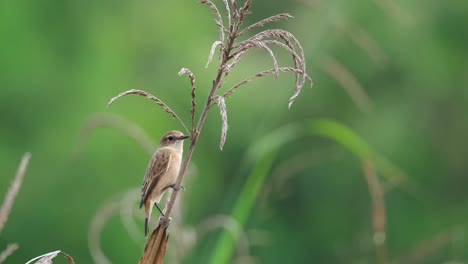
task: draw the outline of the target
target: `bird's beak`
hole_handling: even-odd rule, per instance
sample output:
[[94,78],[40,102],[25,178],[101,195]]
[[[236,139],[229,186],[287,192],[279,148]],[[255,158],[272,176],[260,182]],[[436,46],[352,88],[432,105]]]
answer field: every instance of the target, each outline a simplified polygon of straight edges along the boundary
[[179,136],[178,140],[184,140],[190,137],[189,135],[184,135],[180,137]]

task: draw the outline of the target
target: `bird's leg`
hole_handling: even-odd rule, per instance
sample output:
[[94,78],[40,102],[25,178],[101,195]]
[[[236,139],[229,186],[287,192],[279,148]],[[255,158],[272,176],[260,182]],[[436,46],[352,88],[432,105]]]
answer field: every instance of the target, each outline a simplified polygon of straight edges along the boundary
[[163,216],[161,216],[159,220],[160,220],[160,225],[164,227],[166,229],[167,229],[172,219],[171,217],[168,217],[167,221],[165,221]]
[[156,202],[154,204],[157,209],[158,209],[162,216],[164,216],[164,214]]

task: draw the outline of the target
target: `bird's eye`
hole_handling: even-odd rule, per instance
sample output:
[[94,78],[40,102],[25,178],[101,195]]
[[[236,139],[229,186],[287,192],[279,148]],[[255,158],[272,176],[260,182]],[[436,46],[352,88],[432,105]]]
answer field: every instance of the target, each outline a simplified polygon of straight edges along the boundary
[[170,141],[171,141],[175,138],[173,136],[169,136],[167,139]]

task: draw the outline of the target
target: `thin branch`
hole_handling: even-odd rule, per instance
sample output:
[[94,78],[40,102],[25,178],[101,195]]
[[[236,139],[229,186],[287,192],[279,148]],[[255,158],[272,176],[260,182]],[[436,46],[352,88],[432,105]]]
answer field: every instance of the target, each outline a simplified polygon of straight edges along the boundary
[[235,0],[231,0],[231,4],[232,8],[233,19],[237,19],[239,14],[238,15],[237,5],[237,1]]
[[6,249],[1,252],[0,255],[0,264],[2,263],[11,255],[18,249],[18,245],[15,243],[11,244],[8,244]]
[[118,95],[114,97],[108,102],[107,107],[111,105],[117,100],[122,97],[131,94],[136,94],[142,96],[143,96],[152,100],[158,105],[163,108],[165,112],[169,114],[173,117],[177,119],[184,128],[189,135],[190,133],[188,129],[184,123],[171,108],[170,108],[161,100],[155,96],[145,91],[135,89],[131,89],[121,93]]
[[191,132],[193,133],[195,122],[195,117],[196,103],[195,98],[196,100],[196,93],[195,95],[196,87],[196,79],[194,75],[190,70],[186,68],[182,68],[179,72],[179,76],[184,75],[182,74],[187,74],[190,80],[191,84]]
[[232,24],[231,17],[231,13],[228,1],[227,0],[223,0],[224,5],[225,3],[226,15],[228,19],[228,25],[231,25]]
[[26,170],[28,166],[31,154],[26,152],[23,156],[19,166],[15,177],[6,195],[3,203],[0,209],[0,232],[2,231],[7,220],[16,196],[21,186]]
[[337,30],[341,32],[347,36],[359,47],[363,50],[376,65],[382,67],[386,64],[388,60],[388,56],[378,43],[376,39],[366,32],[363,28],[358,25],[351,25],[350,26],[348,22],[346,25],[336,25]]
[[[266,76],[266,75],[275,73],[275,69],[273,68],[258,73],[249,77],[238,83],[228,90],[221,97],[225,97],[235,92],[235,90],[241,86],[254,80],[255,79]],[[306,79],[310,84],[312,87],[312,79],[305,73],[302,70],[290,67],[281,67],[277,69],[281,72],[291,72],[298,73],[304,76]]]
[[[301,58],[299,54],[297,54],[293,47],[289,45],[283,43],[277,40],[265,40],[261,42],[265,43],[267,45],[275,45],[279,46],[283,48],[287,51],[292,54],[294,62],[295,60],[296,62],[297,63],[302,64],[302,62],[304,58]],[[296,66],[295,68],[297,68]]]
[[255,23],[247,27],[241,31],[238,35],[239,36],[240,36],[255,28],[261,27],[265,25],[270,23],[279,21],[285,19],[292,18],[292,16],[287,13],[281,13],[262,20]]
[[250,10],[249,12],[252,2],[252,0],[246,0],[243,7],[239,9],[241,10],[239,11],[241,19],[239,20],[243,20],[243,18],[249,14],[250,14]]
[[141,226],[136,224],[134,216],[136,215],[140,215],[140,211],[136,209],[133,205],[135,204],[135,197],[138,197],[140,193],[140,188],[132,188],[123,194],[119,204],[120,208],[120,218],[121,222],[125,228],[125,229],[129,235],[136,244],[141,244],[141,232],[142,234]]
[[111,203],[107,204],[103,208],[99,209],[98,213],[94,215],[88,231],[88,246],[92,258],[95,263],[104,264],[110,264],[111,262],[106,256],[102,250],[100,243],[100,238],[103,228],[108,220],[114,215],[118,214],[120,205],[116,201]]
[[388,263],[388,255],[386,245],[386,212],[385,207],[384,196],[380,182],[377,176],[374,168],[372,162],[368,160],[362,161],[362,166],[365,178],[368,185],[368,190],[369,190],[372,202],[373,214],[374,240],[373,240],[376,248],[377,258],[378,263],[384,264]]
[[341,85],[348,94],[352,100],[360,110],[364,112],[368,112],[372,110],[373,106],[372,100],[367,94],[362,86],[356,77],[342,64],[333,57],[329,57],[322,66],[325,72],[333,78],[337,83]]
[[410,24],[414,22],[413,17],[403,8],[395,1],[391,0],[374,0],[375,4],[377,5],[390,17],[401,23],[403,23],[406,25]]
[[231,63],[225,65],[222,69],[226,74],[230,74],[229,73],[240,60],[241,58],[247,50],[242,50],[244,51],[235,52],[232,57]]
[[225,36],[224,37],[224,32],[227,31],[224,26],[223,22],[222,17],[217,7],[212,1],[208,0],[200,0],[200,3],[208,5],[210,8],[211,9],[215,12],[217,19],[215,20],[217,25],[218,25],[220,34],[220,41],[223,42],[224,42]]
[[462,226],[454,226],[435,235],[418,243],[408,254],[408,255],[400,257],[391,262],[397,264],[411,264],[426,263],[430,260],[433,255],[439,252],[446,247],[456,240],[464,230]]
[[80,133],[75,151],[74,156],[79,155],[85,142],[89,137],[94,130],[99,127],[111,127],[118,130],[122,131],[124,134],[133,139],[148,153],[152,155],[154,151],[155,144],[152,138],[148,136],[146,132],[140,127],[133,123],[119,116],[107,114],[99,114],[92,116],[87,120]]
[[[267,44],[261,41],[247,40],[249,41],[243,42],[243,46],[239,48],[239,49],[241,53],[239,54],[243,54],[248,50],[254,47],[258,47],[264,49],[269,55],[272,59],[276,77],[278,77],[279,71],[278,69],[279,67],[277,60],[273,52],[267,45]],[[239,61],[240,57],[236,60]],[[231,66],[231,67],[232,68],[234,65]]]
[[[306,68],[304,51],[302,46],[295,36],[291,33],[287,31],[280,29],[270,29],[261,32],[253,36],[247,40],[260,41],[265,39],[274,37],[279,38],[286,42],[287,46],[294,50],[295,45],[299,51],[300,56],[301,60],[297,61],[293,55],[294,68],[298,68],[304,72],[306,72]],[[296,72],[295,77],[295,91],[292,97],[290,98],[288,108],[290,108],[295,100],[299,94],[306,80],[305,75],[302,75],[302,81],[299,81],[300,74]]]

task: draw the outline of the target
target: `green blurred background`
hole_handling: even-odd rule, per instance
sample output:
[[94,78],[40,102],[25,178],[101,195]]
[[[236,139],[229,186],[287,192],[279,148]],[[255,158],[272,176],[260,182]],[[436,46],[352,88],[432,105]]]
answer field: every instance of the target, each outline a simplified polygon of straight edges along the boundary
[[[378,263],[373,242],[372,203],[363,172],[360,157],[346,147],[348,139],[342,130],[334,140],[310,132],[310,124],[325,118],[341,125],[362,139],[376,153],[404,173],[405,180],[389,187],[396,171],[376,167],[386,193],[388,259],[396,263],[463,263],[468,262],[468,149],[467,145],[468,65],[468,2],[464,1],[316,0],[273,1],[255,0],[248,23],[282,12],[291,13],[296,18],[266,26],[290,31],[302,42],[314,88],[305,87],[291,109],[287,109],[288,98],[293,94],[293,76],[283,72],[278,80],[268,77],[242,87],[227,100],[229,130],[224,150],[219,150],[220,118],[217,108],[211,110],[193,157],[192,173],[185,180],[186,191],[182,193],[183,215],[178,218],[182,227],[172,231],[169,250],[179,258],[168,257],[168,263],[207,263],[228,246],[220,242],[221,230],[209,222],[217,215],[229,215],[239,203],[238,196],[245,191],[256,200],[242,229],[249,244],[240,243],[230,262],[247,263]],[[22,155],[29,150],[32,154],[30,165],[4,230],[0,234],[0,252],[11,242],[18,242],[19,248],[5,263],[23,263],[35,256],[58,249],[71,254],[77,263],[94,263],[88,248],[88,233],[93,217],[110,202],[118,202],[120,194],[140,186],[150,154],[124,133],[114,128],[98,127],[80,142],[79,137],[89,119],[97,114],[106,114],[123,118],[144,130],[155,142],[168,129],[182,129],[178,123],[149,100],[135,96],[125,97],[106,110],[106,104],[111,97],[127,89],[142,89],[157,95],[189,123],[190,89],[188,78],[176,75],[182,66],[191,69],[197,77],[197,106],[201,107],[216,72],[216,62],[204,69],[209,49],[218,36],[212,11],[194,1],[51,1],[4,0],[0,2],[0,169],[0,194],[6,194]],[[99,237],[103,250],[112,263],[136,263],[144,247],[142,212],[137,210],[138,191],[132,205],[139,233],[131,239],[117,213],[106,223]],[[225,87],[232,86],[244,77],[271,66],[271,60],[262,50],[252,52],[226,80]],[[267,175],[256,193],[243,186],[261,165]],[[263,156],[258,143],[273,149]],[[208,233],[193,240],[203,225]],[[291,65],[285,53],[280,64]]]

